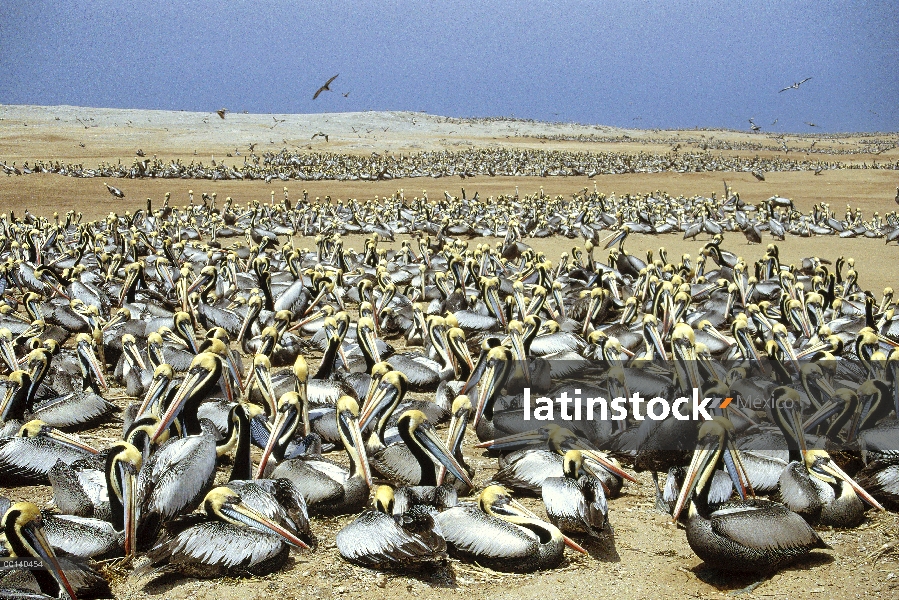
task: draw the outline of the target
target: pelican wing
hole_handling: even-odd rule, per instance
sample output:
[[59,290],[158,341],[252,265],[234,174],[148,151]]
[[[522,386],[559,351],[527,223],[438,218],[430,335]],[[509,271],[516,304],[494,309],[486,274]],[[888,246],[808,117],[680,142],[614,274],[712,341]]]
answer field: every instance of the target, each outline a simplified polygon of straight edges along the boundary
[[[275,468],[271,475],[272,479],[284,478],[290,481],[303,497],[308,505],[331,502],[341,499],[345,491],[342,482],[346,480],[346,471],[339,471],[340,467],[321,461],[307,461],[315,464],[314,466],[299,458],[284,461]],[[323,468],[332,467],[326,471],[319,470],[319,466]],[[334,479],[340,477],[340,481]]]
[[111,412],[116,411],[117,407],[96,394],[90,393],[79,394],[71,393],[44,402],[36,406],[32,414],[32,418],[40,419],[49,425],[60,428],[86,424],[101,418]]
[[459,323],[460,328],[467,331],[486,331],[491,329],[498,324],[497,319],[489,315],[485,315],[467,310],[462,310],[453,313]]
[[124,534],[116,531],[112,524],[103,520],[66,515],[56,515],[43,512],[43,530],[48,541],[53,548],[63,554],[87,558],[107,554],[122,548],[124,541]]
[[78,480],[78,476],[74,469],[59,459],[47,474],[53,490],[53,503],[62,513],[83,516],[90,516],[93,512],[93,506],[86,492]]
[[372,466],[385,478],[399,485],[416,485],[421,481],[422,475],[421,468],[413,454],[404,443],[400,442],[388,446],[369,459]]
[[888,503],[895,505],[899,499],[899,464],[889,464],[883,461],[875,461],[866,466],[858,475],[856,479],[859,486],[867,491],[880,501],[886,499]]
[[710,515],[712,530],[717,534],[740,546],[759,549],[777,549],[825,547],[815,531],[808,525],[804,519],[781,504],[765,500],[758,499],[749,501],[727,503]]
[[708,495],[708,502],[715,504],[729,500],[733,492],[733,484],[729,476],[724,470],[716,469],[714,473]]
[[586,342],[579,336],[570,332],[557,332],[557,333],[545,335],[539,335],[535,337],[530,346],[530,353],[534,356],[543,356],[550,355],[565,351],[580,351],[586,346]]
[[148,460],[140,472],[138,479],[138,504],[142,514],[146,512],[157,512],[165,519],[172,517],[199,501],[203,492],[211,486],[214,475],[216,456],[214,440],[210,436],[202,435],[167,441]]
[[777,457],[771,456],[755,451],[741,451],[740,454],[743,465],[753,489],[757,493],[770,492],[777,488],[780,475],[787,466],[787,462]]
[[58,459],[69,465],[79,459],[91,459],[91,453],[72,447],[49,443],[39,437],[31,438],[13,437],[0,441],[0,481],[5,485],[21,485],[22,480],[30,480],[47,474],[54,466]]
[[439,528],[425,511],[421,511],[430,522],[431,528],[423,527],[421,531],[414,531],[400,527],[394,517],[376,511],[367,511],[340,531],[336,537],[336,544],[342,556],[349,561],[371,566],[392,563],[402,563],[417,562],[424,560],[440,560],[446,557],[446,543]]
[[507,464],[496,473],[493,480],[516,489],[539,493],[547,477],[563,477],[562,456],[543,450],[531,450],[522,453],[518,459]]
[[227,486],[238,493],[244,503],[271,520],[284,526],[299,536],[311,537],[309,528],[307,507],[304,498],[291,482],[285,479],[259,479],[251,481],[231,480]]
[[534,532],[490,516],[473,506],[459,506],[437,514],[437,520],[447,542],[464,554],[490,559],[524,558],[530,555],[536,555],[539,540]]
[[154,547],[149,553],[154,562],[167,555],[170,563],[196,563],[221,566],[228,569],[238,567],[248,568],[275,557],[287,547],[277,536],[252,529],[215,521],[205,521],[181,531]]
[[587,516],[589,511],[587,502],[577,482],[569,477],[550,477],[545,480],[542,487],[542,496],[547,514],[554,523],[558,519],[576,519],[580,520]]

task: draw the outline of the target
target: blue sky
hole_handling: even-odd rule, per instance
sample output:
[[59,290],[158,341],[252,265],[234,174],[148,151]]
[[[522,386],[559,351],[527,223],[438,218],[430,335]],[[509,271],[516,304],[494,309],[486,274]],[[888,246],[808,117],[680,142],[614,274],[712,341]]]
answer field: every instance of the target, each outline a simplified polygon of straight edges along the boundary
[[[721,127],[747,129],[750,116],[764,131],[898,131],[899,123],[899,2],[636,2],[355,2],[105,2],[31,2],[8,0],[0,4],[0,103],[214,111],[219,108],[258,113],[300,113],[378,110],[410,110],[450,116],[502,116],[644,128]],[[333,90],[312,101],[314,90],[338,72]],[[813,78],[797,90],[777,91],[808,76]]]

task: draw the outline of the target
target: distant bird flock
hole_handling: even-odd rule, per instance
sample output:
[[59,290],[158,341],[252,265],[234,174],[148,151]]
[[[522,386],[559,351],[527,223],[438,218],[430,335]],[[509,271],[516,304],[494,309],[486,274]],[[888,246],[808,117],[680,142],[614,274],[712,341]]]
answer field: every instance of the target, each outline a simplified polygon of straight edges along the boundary
[[[151,178],[225,180],[338,180],[343,181],[418,178],[505,176],[541,177],[593,177],[605,174],[684,172],[739,172],[756,173],[792,171],[826,171],[836,169],[899,169],[899,160],[858,163],[824,160],[819,152],[815,159],[784,156],[763,157],[725,156],[705,150],[680,150],[662,154],[646,152],[633,153],[491,148],[472,149],[460,151],[432,151],[407,154],[373,154],[365,156],[327,152],[293,151],[286,149],[250,154],[230,165],[224,160],[205,162],[138,157],[130,165],[102,163],[94,167],[51,160],[39,160],[21,167],[0,162],[0,169],[9,176],[36,173],[53,173],[75,177]],[[334,133],[316,132],[312,137],[334,138]],[[891,148],[878,144],[877,151]]]

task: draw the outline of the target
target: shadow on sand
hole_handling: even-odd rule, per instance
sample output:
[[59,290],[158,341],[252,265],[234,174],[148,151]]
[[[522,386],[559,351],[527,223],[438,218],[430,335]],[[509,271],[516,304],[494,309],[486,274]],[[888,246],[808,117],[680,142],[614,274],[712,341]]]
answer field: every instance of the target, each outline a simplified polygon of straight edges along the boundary
[[[692,569],[693,573],[702,581],[714,587],[720,591],[729,591],[733,595],[752,592],[756,588],[771,578],[776,573],[734,573],[722,571],[702,563]],[[805,571],[834,562],[834,557],[828,554],[817,552],[812,552],[775,572]]]

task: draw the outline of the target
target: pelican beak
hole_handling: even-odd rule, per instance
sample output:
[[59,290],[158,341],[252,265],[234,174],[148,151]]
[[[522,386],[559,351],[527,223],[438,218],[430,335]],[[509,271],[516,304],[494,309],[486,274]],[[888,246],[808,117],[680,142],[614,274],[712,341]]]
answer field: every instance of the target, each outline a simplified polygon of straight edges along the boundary
[[652,324],[647,330],[651,339],[652,344],[660,359],[665,360],[667,356],[661,336],[657,328]]
[[628,232],[626,229],[621,229],[604,245],[603,250],[606,250],[614,246],[624,239]]
[[290,423],[292,418],[297,418],[296,409],[291,405],[287,405],[285,410],[279,411],[271,430],[268,441],[264,449],[254,478],[258,479],[263,477],[269,460],[272,453],[279,441],[284,431]]
[[151,439],[151,443],[156,443],[159,437],[165,432],[175,419],[183,407],[185,401],[194,391],[202,386],[204,379],[210,375],[209,370],[200,366],[189,371],[187,376],[181,383],[175,396],[172,400],[168,407]]
[[369,486],[372,485],[371,471],[362,434],[359,426],[358,419],[348,411],[343,411],[338,413],[338,427],[350,443],[355,453],[358,463],[358,467],[362,471],[362,475]]
[[500,367],[495,364],[489,364],[481,378],[478,388],[478,399],[473,426],[477,427],[480,421],[486,406],[487,400],[500,390],[497,389],[498,371]]
[[800,307],[793,308],[795,315],[795,320],[799,322],[801,326],[804,335],[807,340],[811,338],[810,324],[808,320],[807,312]]
[[442,464],[447,470],[459,480],[464,482],[470,487],[474,487],[471,480],[465,471],[442,441],[438,437],[433,427],[430,423],[424,422],[414,429],[414,436],[422,445],[427,450],[435,464]]
[[362,406],[360,414],[360,418],[362,425],[361,427],[364,432],[367,427],[367,423],[366,418],[370,409],[370,407],[378,390],[378,384],[381,382],[373,377],[370,381],[367,391],[363,400]]
[[135,420],[151,411],[155,415],[157,411],[156,408],[159,404],[161,400],[167,392],[170,381],[168,377],[160,374],[155,374],[151,385],[148,389],[144,400],[140,407]]
[[589,327],[595,315],[595,313],[599,304],[600,296],[596,295],[596,296],[591,295],[591,298],[587,308],[586,315],[582,329],[581,334],[582,337],[587,335]]
[[135,342],[131,341],[123,345],[123,349],[142,370],[146,369],[146,365],[137,346]]
[[12,405],[12,399],[15,395],[16,390],[10,385],[6,385],[4,391],[3,397],[0,401],[0,422],[5,422],[8,417],[8,413]]
[[486,303],[494,314],[500,321],[504,330],[508,325],[503,304],[500,300],[498,292],[496,287],[490,286],[485,291],[485,295]]
[[832,415],[836,413],[842,408],[843,404],[841,401],[833,400],[824,404],[813,414],[802,423],[803,431],[809,431],[816,427],[820,423],[831,417]]
[[841,479],[850,485],[858,496],[871,506],[880,511],[885,511],[884,507],[867,492],[852,478],[847,474],[837,465],[832,460],[828,460],[818,467],[837,479]]
[[[513,508],[518,512],[526,517],[540,521],[543,521],[534,513],[515,499],[509,499],[509,506]],[[587,554],[587,551],[573,540],[562,533],[563,540],[566,546],[580,553]]]
[[513,329],[509,335],[512,343],[512,347],[516,362],[523,374],[528,386],[531,386],[531,378],[528,366],[528,361],[526,352],[523,343],[522,335],[517,329]]
[[377,417],[388,407],[393,403],[397,396],[398,392],[397,387],[388,383],[382,381],[378,386],[373,395],[371,401],[367,403],[359,417],[360,423],[360,429],[364,431],[369,427],[373,419]]
[[806,443],[800,411],[794,407],[789,413],[790,425],[798,441],[802,455],[804,456],[808,449]]
[[[241,324],[237,339],[243,341],[250,328],[253,321],[259,313],[260,311],[251,307],[249,307]],[[287,331],[291,331],[299,326],[294,326]]]
[[187,293],[189,294],[196,290],[199,287],[209,282],[211,278],[208,274],[202,273],[188,286]]
[[33,523],[28,523],[22,530],[27,542],[44,562],[48,566],[52,576],[57,582],[61,588],[65,589],[70,598],[77,600],[77,596],[72,586],[66,577],[64,572],[54,551],[45,536],[41,528]]
[[255,380],[259,388],[261,394],[265,402],[268,415],[273,415],[277,412],[277,408],[275,400],[275,393],[270,370],[261,364],[256,364],[253,368]]
[[128,291],[133,284],[138,275],[138,269],[130,269],[126,277],[125,281],[122,286],[119,298],[119,306],[122,306]]
[[137,516],[137,474],[130,465],[121,465],[127,471],[122,479],[123,485],[122,491],[124,512],[124,548],[126,556],[130,557],[134,556],[136,548]]
[[[460,452],[466,429],[467,424],[470,418],[470,408],[463,411],[459,411],[452,416],[449,426],[447,436],[447,446],[452,456],[456,456]],[[442,464],[438,475],[437,484],[441,485],[448,470]]]
[[702,331],[704,331],[716,339],[729,346],[733,346],[733,342],[726,337],[714,327],[707,327]]
[[[312,301],[304,312],[302,316],[305,317],[310,313],[327,294],[328,290],[326,285],[322,285],[318,294],[313,301]],[[298,326],[305,323],[305,321],[301,321]]]
[[733,439],[729,436],[723,454],[725,469],[730,477],[735,489],[742,500],[745,500],[747,496],[747,486],[750,493],[754,496],[755,494],[745,470],[739,451]]
[[829,398],[833,398],[836,393],[833,387],[826,379],[822,377],[817,377],[813,383]]
[[672,520],[676,522],[689,497],[694,491],[699,483],[699,479],[705,472],[717,453],[719,440],[716,439],[705,443],[700,446],[695,450],[676,504],[672,514]]
[[542,428],[511,435],[483,442],[475,445],[476,448],[488,448],[497,450],[514,448],[516,449],[532,445],[545,443],[548,438],[546,429]]
[[[625,471],[601,453],[588,448],[580,447],[584,457],[592,460],[598,463],[603,469],[616,476],[632,482],[637,482],[636,478]],[[581,444],[576,445],[581,446]]]
[[49,426],[48,425],[41,433],[65,445],[88,452],[92,454],[99,454],[99,451],[73,435],[68,434]]
[[[382,361],[378,350],[375,336],[373,330],[369,327],[359,327],[357,333],[358,340],[360,344],[364,344],[375,363]],[[344,358],[344,362],[346,365],[346,361]]]
[[14,371],[18,369],[18,360],[15,354],[12,338],[0,337],[0,356],[7,365],[10,371]]
[[102,371],[100,364],[92,347],[86,342],[82,342],[78,347],[79,354],[82,358],[88,368],[89,372],[93,374],[96,378],[102,390],[104,391],[108,390],[108,386]]
[[292,332],[298,330],[305,325],[309,323],[325,316],[325,310],[319,310],[311,314],[310,314],[290,327],[287,331]]
[[689,381],[690,386],[696,389],[700,388],[701,378],[698,367],[698,357],[694,347],[690,345],[677,354],[678,358],[680,358]]
[[222,511],[230,517],[247,525],[258,530],[276,535],[284,540],[288,544],[297,548],[308,549],[309,546],[288,530],[245,504],[242,501],[222,508]]
[[798,363],[798,359],[794,348],[784,334],[776,335],[776,343],[791,360],[797,372],[799,372],[800,368]]

